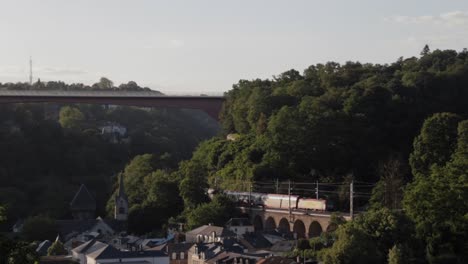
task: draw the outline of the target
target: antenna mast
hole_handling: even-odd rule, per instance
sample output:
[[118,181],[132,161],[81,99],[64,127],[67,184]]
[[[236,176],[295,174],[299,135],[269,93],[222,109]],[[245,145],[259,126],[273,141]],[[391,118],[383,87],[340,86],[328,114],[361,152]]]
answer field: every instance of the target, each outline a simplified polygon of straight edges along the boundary
[[30,60],[29,62],[30,66],[29,64],[30,68],[29,80],[31,87],[33,82],[32,66],[32,58],[30,55]]

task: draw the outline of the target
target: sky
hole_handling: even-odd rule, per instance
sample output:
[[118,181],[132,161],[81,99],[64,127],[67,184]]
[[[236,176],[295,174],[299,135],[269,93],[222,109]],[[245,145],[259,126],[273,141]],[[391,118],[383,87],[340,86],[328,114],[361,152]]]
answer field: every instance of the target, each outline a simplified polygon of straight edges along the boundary
[[464,0],[318,0],[233,0],[229,1],[213,0],[160,1],[156,0],[29,0],[0,0],[0,83],[11,82],[27,82],[29,77],[29,57],[32,56],[34,80],[76,82],[92,84],[104,76],[118,84],[130,81],[170,94],[221,94],[229,89],[241,79],[269,78],[293,68],[301,72],[310,65],[319,63],[355,61],[375,63],[392,63],[400,57],[418,56],[426,42],[433,49],[453,49],[459,51],[468,46],[468,1]]

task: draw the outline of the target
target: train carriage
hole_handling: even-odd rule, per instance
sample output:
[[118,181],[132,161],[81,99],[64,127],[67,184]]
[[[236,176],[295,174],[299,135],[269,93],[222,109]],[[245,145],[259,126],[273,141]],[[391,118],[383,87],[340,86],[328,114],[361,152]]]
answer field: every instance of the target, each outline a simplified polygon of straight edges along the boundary
[[[291,195],[291,196],[287,195],[275,194],[267,194],[265,195],[264,206],[267,208],[283,209],[287,209],[291,208],[293,209],[297,208],[297,203],[299,199],[299,196],[295,195]],[[291,201],[291,205],[290,206],[289,201]]]
[[300,199],[299,199],[297,208],[300,209],[310,210],[325,211],[327,208],[327,201],[322,199],[302,198]]

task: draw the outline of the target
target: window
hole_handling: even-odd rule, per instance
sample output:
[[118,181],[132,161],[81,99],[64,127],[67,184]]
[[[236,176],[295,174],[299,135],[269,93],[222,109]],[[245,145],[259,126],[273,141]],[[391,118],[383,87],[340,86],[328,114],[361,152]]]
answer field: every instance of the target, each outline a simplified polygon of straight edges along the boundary
[[180,255],[180,259],[184,259],[185,256],[183,255],[185,255],[184,252],[181,252]]
[[173,254],[172,252],[172,259],[175,260],[177,256],[178,255],[174,252]]
[[119,207],[119,214],[125,214],[125,208],[123,207]]

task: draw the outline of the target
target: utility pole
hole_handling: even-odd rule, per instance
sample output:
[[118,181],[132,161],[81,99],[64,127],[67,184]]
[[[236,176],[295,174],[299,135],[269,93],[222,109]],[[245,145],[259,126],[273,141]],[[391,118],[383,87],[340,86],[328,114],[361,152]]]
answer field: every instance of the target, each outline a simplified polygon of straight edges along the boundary
[[319,197],[319,188],[318,179],[316,182],[316,198],[318,201]]
[[29,62],[30,66],[29,64],[30,68],[29,81],[29,82],[32,87],[33,82],[32,69],[32,58],[30,55],[30,60]]
[[289,179],[288,184],[288,188],[289,204],[288,202],[289,206],[289,218],[291,219],[292,214],[291,207],[291,182]]
[[280,193],[279,192],[279,181],[277,177],[276,179],[276,194]]
[[252,182],[250,182],[249,189],[249,208],[253,207],[252,206],[252,201],[251,197],[252,189]]
[[353,205],[354,188],[354,186],[353,179],[350,184],[350,218],[353,219],[354,212]]

